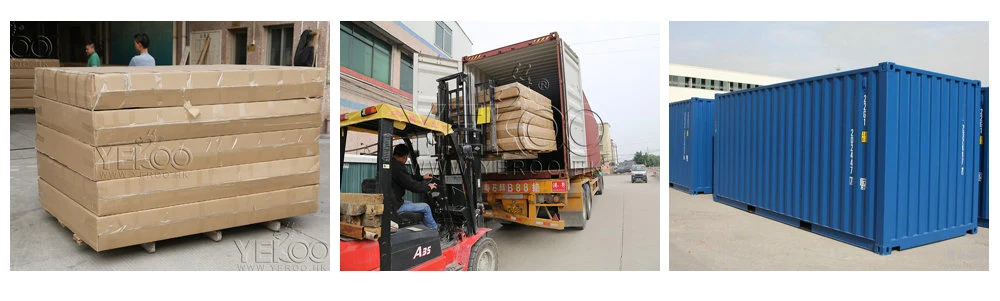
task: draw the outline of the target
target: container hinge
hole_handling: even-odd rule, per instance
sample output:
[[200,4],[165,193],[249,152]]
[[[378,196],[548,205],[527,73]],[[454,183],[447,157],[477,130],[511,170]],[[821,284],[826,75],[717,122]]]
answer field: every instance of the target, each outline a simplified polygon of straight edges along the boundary
[[862,191],[866,190],[866,178],[863,178],[863,177],[859,179],[859,187]]

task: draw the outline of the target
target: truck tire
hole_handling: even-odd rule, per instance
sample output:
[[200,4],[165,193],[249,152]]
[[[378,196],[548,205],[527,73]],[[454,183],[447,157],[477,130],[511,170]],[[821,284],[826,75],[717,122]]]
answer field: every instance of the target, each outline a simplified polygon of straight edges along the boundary
[[585,220],[589,220],[591,216],[592,205],[592,201],[593,197],[591,193],[590,184],[586,184],[582,186],[583,196],[582,200],[584,208],[584,216]]
[[497,271],[499,266],[498,248],[496,242],[491,237],[482,236],[473,246],[470,252],[470,256],[468,268],[469,271]]

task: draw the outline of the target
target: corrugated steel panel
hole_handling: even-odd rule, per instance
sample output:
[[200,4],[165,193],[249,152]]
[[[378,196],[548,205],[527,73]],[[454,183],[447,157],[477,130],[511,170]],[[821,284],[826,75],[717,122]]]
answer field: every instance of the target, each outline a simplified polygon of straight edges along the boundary
[[670,141],[669,158],[669,178],[671,187],[676,187],[693,194],[712,193],[713,169],[713,146],[714,100],[710,99],[694,98],[669,104],[669,137]]
[[988,131],[988,104],[989,88],[982,88],[982,104],[981,129],[982,133],[981,142],[981,161],[980,168],[981,172],[980,183],[981,191],[979,213],[979,225],[983,227],[989,227],[989,209],[988,186]]
[[790,224],[805,227],[813,232],[868,249],[880,254],[888,254],[895,248],[904,249],[976,232],[976,226],[979,191],[977,185],[980,150],[976,141],[980,131],[977,125],[981,96],[979,82],[887,63],[873,67],[717,95],[716,106],[715,200]]

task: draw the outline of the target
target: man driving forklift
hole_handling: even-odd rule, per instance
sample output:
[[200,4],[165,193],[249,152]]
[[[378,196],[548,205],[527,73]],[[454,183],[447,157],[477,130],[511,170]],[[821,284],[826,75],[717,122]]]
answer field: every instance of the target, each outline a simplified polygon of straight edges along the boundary
[[395,145],[392,153],[393,159],[390,168],[392,176],[392,195],[391,204],[392,208],[396,208],[396,213],[411,212],[418,212],[423,214],[422,224],[432,229],[437,230],[438,226],[434,220],[430,206],[425,203],[416,203],[402,200],[406,189],[416,193],[424,193],[437,188],[437,184],[429,182],[425,184],[424,181],[432,179],[432,175],[428,173],[422,176],[416,175],[412,175],[407,172],[405,165],[406,160],[410,157],[411,151],[407,145],[403,144]]

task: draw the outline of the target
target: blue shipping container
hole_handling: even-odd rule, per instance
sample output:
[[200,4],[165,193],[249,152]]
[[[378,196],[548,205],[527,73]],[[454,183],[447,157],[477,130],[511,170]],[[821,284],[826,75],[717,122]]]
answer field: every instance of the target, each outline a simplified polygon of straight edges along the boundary
[[989,88],[982,88],[982,107],[981,126],[982,136],[980,139],[981,147],[981,158],[980,171],[981,169],[980,185],[981,189],[979,213],[979,225],[988,228],[989,214],[988,183],[988,128],[988,100]]
[[980,82],[902,66],[887,61],[878,66],[716,95],[716,138],[714,195],[717,201],[885,255],[896,249],[905,249],[977,232],[979,149],[977,140],[980,131],[977,125],[981,98]]
[[712,193],[713,128],[714,112],[714,101],[710,99],[693,98],[691,99],[669,104],[669,137],[670,141],[669,176],[670,187],[675,187],[693,194]]

